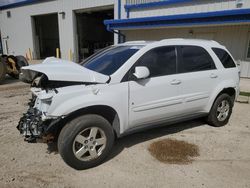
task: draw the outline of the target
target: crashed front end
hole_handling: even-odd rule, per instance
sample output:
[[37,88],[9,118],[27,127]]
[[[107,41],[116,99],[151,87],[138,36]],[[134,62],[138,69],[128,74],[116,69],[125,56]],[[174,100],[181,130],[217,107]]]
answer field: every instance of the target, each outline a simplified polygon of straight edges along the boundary
[[[63,112],[56,114],[51,113],[52,109],[60,108],[61,104],[75,97],[79,97],[90,92],[95,93],[96,90],[86,86],[106,83],[110,80],[109,76],[90,70],[76,63],[55,58],[47,58],[40,64],[27,66],[21,69],[21,73],[19,79],[26,83],[31,83],[32,98],[29,104],[29,108],[20,120],[17,127],[20,132],[25,138],[26,141],[31,142],[35,142],[39,138],[43,138],[48,141],[53,140],[59,128],[58,124],[68,114]],[[71,108],[70,104],[67,108]]]
[[31,142],[35,142],[38,140],[36,139],[41,139],[46,142],[53,141],[55,132],[54,133],[52,129],[51,131],[52,125],[53,125],[57,123],[61,118],[62,117],[51,117],[47,116],[48,109],[52,101],[53,96],[55,93],[55,91],[47,91],[37,88],[33,88],[31,89],[32,93],[32,98],[29,103],[28,102],[29,107],[26,113],[24,113],[19,122],[17,128],[20,132],[25,138],[25,141]]

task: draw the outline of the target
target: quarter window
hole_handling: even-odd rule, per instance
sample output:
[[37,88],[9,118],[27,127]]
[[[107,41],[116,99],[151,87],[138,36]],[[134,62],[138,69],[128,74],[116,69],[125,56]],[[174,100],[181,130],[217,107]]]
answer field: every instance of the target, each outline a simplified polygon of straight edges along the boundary
[[220,60],[224,67],[225,68],[231,68],[236,67],[236,66],[232,58],[225,50],[218,48],[212,48],[212,49]]
[[151,50],[147,52],[140,58],[136,64],[136,66],[145,66],[149,69],[150,73],[150,77],[154,77],[168,75],[174,74],[177,72],[176,69],[176,51],[175,47],[171,46],[166,46],[168,47],[159,47]]
[[201,47],[195,46],[182,46],[178,49],[180,49],[181,58],[180,59],[180,64],[178,67],[180,73],[192,72],[199,71],[204,71],[208,70],[215,69],[215,65],[212,58],[211,57],[206,50]]

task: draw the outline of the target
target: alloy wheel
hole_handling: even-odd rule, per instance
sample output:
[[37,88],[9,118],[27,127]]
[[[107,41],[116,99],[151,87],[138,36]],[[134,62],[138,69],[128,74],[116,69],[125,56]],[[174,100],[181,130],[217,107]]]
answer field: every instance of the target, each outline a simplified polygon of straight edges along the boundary
[[230,108],[230,105],[228,101],[226,100],[222,100],[220,104],[218,105],[217,110],[217,117],[218,121],[222,121],[226,120],[226,119],[228,116]]
[[73,152],[76,158],[82,161],[90,161],[99,157],[102,153],[106,146],[107,140],[106,136],[104,132],[101,128],[97,127],[89,127],[80,132],[75,138],[73,144]]

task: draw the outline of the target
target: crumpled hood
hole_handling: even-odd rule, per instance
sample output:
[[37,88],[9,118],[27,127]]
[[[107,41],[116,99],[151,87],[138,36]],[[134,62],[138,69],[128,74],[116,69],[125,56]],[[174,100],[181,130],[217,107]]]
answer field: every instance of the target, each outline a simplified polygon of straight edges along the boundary
[[73,62],[56,58],[52,57],[48,58],[46,58],[41,64],[26,66],[27,67],[22,67],[20,77],[21,80],[25,82],[32,82],[38,73],[42,73],[46,75],[48,78],[48,80],[55,81],[66,81],[77,82],[98,83],[105,83],[109,80],[109,76],[90,70],[80,65]]

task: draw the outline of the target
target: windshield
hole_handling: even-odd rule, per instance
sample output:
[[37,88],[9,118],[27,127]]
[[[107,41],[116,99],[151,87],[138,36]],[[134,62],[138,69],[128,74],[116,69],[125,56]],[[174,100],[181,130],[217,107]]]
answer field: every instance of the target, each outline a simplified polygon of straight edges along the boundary
[[89,69],[106,75],[110,75],[117,71],[126,61],[140,49],[144,46],[112,46],[107,48],[106,48],[98,52],[84,61],[82,64],[84,67]]

